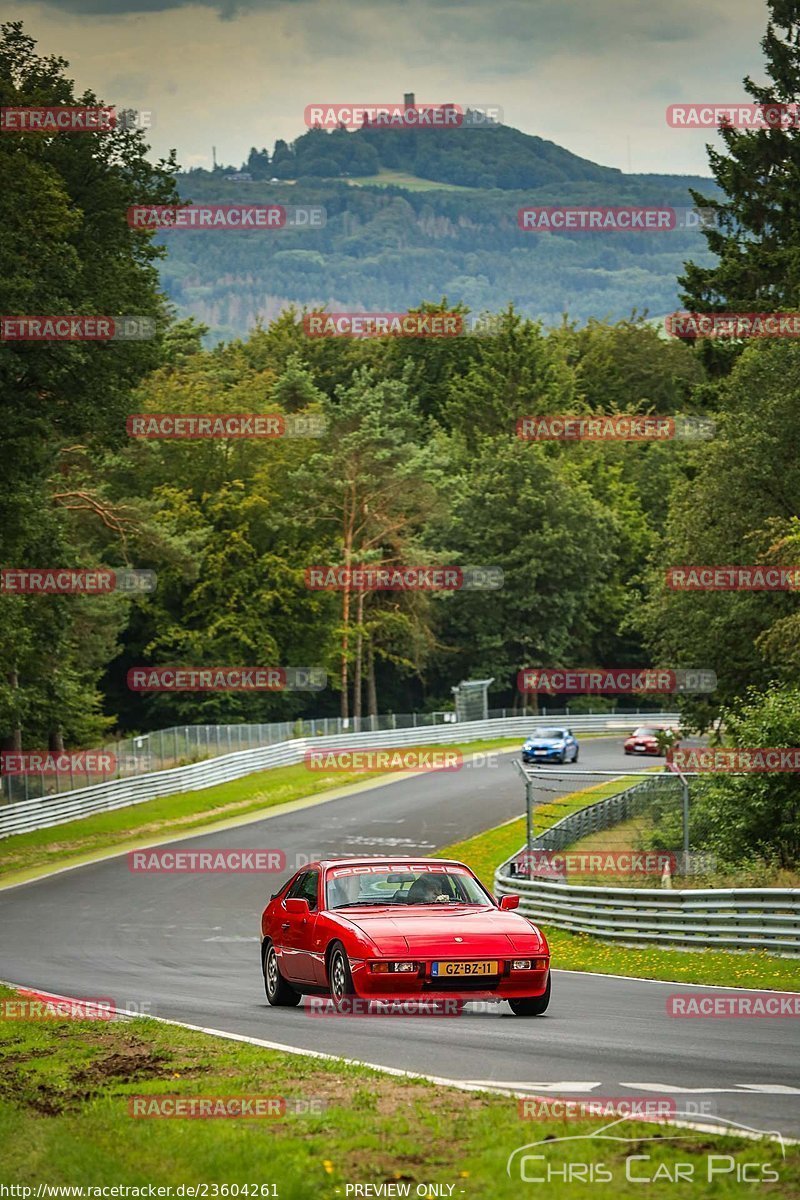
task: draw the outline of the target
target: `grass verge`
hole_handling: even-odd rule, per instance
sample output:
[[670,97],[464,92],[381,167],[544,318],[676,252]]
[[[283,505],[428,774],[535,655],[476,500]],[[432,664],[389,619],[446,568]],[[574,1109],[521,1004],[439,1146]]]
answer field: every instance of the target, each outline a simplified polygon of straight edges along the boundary
[[[755,887],[800,888],[800,872],[765,864],[748,864],[738,869],[733,867],[700,873],[683,875],[677,872],[672,879],[672,886],[678,888],[750,888]],[[648,845],[648,837],[654,829],[651,813],[643,813],[627,821],[615,825],[612,830],[588,835],[565,849],[565,853],[573,850],[582,853],[617,851],[640,851]],[[660,888],[661,882],[659,875],[616,875],[612,872],[604,872],[600,878],[602,883],[614,886]],[[574,872],[569,878],[576,884],[598,882],[598,875],[589,876]]]
[[[543,924],[551,948],[553,965],[558,968],[689,983],[787,991],[800,991],[800,966],[796,960],[780,957],[761,950],[738,952],[666,949],[656,946],[641,948],[622,946],[584,934],[575,934]],[[524,816],[468,839],[437,850],[434,856],[455,858],[468,864],[491,891],[493,886],[495,868],[525,845],[526,824]],[[565,815],[629,785],[624,779],[577,792],[536,810],[536,832],[542,831]]]
[[381,186],[394,185],[408,190],[419,191],[442,190],[467,192],[475,190],[462,185],[456,185],[425,179],[397,169],[382,167],[377,175],[351,178],[347,182],[353,186]]
[[[460,1196],[501,1200],[520,1194],[520,1176],[506,1176],[507,1155],[527,1143],[591,1134],[607,1123],[606,1119],[520,1119],[517,1100],[390,1076],[366,1068],[272,1051],[142,1019],[109,1022],[29,1019],[0,1020],[0,1184],[30,1187],[34,1197],[38,1185],[87,1187],[111,1185],[146,1186],[220,1185],[196,1196],[279,1196],[283,1200],[344,1200],[358,1183],[402,1185],[404,1190],[361,1191],[360,1195]],[[641,1183],[626,1181],[626,1157],[641,1154],[633,1174],[661,1178],[647,1189],[652,1200],[702,1195],[711,1155],[732,1156],[708,1193],[721,1200],[742,1196],[735,1169],[750,1162],[750,1177],[772,1166],[784,1197],[800,1193],[800,1152],[789,1146],[784,1160],[777,1144],[626,1121],[620,1131],[630,1142],[552,1142],[531,1151],[547,1157],[534,1167],[564,1171],[577,1163],[602,1164],[612,1180],[594,1182],[591,1195],[604,1199],[641,1195]],[[150,1119],[128,1115],[132,1098],[257,1096],[287,1099],[287,1115],[263,1119]],[[560,1176],[548,1184],[547,1197],[565,1200],[583,1189]],[[691,1163],[697,1175],[693,1186],[668,1182],[677,1162]],[[0,987],[0,1000],[16,995]]]

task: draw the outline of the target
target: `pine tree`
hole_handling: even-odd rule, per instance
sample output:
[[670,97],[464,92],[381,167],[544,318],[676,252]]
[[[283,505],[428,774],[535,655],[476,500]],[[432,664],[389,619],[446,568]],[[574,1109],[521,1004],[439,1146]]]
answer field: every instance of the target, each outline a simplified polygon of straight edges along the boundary
[[726,311],[742,312],[795,310],[800,307],[800,107],[800,0],[768,0],[770,19],[762,42],[770,83],[758,87],[748,75],[743,82],[746,92],[755,102],[786,114],[781,126],[743,130],[727,125],[719,127],[726,151],[709,148],[709,162],[713,176],[726,197],[721,200],[708,199],[692,190],[696,205],[713,210],[716,220],[704,233],[710,250],[719,258],[716,266],[703,267],[689,261],[680,280],[683,301],[689,310],[701,312]]

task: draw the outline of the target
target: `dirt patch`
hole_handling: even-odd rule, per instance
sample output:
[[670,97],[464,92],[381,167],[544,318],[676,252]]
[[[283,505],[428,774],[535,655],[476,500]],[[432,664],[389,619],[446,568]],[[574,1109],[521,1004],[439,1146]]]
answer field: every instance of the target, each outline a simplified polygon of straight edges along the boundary
[[[52,1058],[52,1050],[38,1048],[23,1050],[0,1059],[0,1083],[4,1097],[19,1106],[46,1116],[57,1115],[96,1097],[105,1091],[109,1083],[133,1081],[171,1076],[175,1070],[169,1054],[137,1039],[96,1030],[98,1056],[87,1063],[84,1059],[73,1067],[67,1063],[56,1076],[47,1074],[39,1060]],[[52,1029],[51,1034],[57,1037],[81,1038],[75,1029]]]
[[89,1068],[74,1075],[75,1082],[89,1081],[99,1084],[123,1080],[129,1082],[149,1078],[163,1077],[173,1074],[173,1066],[164,1062],[165,1055],[154,1054],[145,1047],[138,1052],[119,1052],[110,1054],[93,1062]]

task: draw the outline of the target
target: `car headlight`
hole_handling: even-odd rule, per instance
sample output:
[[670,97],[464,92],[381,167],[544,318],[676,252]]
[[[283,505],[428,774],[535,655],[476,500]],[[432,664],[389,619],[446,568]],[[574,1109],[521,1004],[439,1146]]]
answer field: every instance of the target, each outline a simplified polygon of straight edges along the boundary
[[552,748],[557,749],[562,749],[566,746],[564,741],[559,741],[561,742],[556,742],[552,743]]
[[413,973],[418,971],[420,965],[416,962],[398,961],[396,962],[378,962],[369,964],[371,971],[375,973]]

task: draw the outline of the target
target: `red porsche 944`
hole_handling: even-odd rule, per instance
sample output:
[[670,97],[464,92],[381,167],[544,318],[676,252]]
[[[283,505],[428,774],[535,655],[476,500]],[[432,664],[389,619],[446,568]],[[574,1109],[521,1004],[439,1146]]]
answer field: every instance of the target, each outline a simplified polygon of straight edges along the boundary
[[261,916],[262,963],[267,1000],[274,1006],[295,1006],[303,995],[329,995],[337,1006],[357,997],[366,1000],[427,1000],[438,997],[507,1000],[516,1016],[537,1016],[545,1012],[550,998],[550,954],[545,936],[530,920],[512,910],[518,907],[519,896],[504,896],[498,904],[466,865],[446,860],[344,859],[312,863],[295,874],[272,898]]

